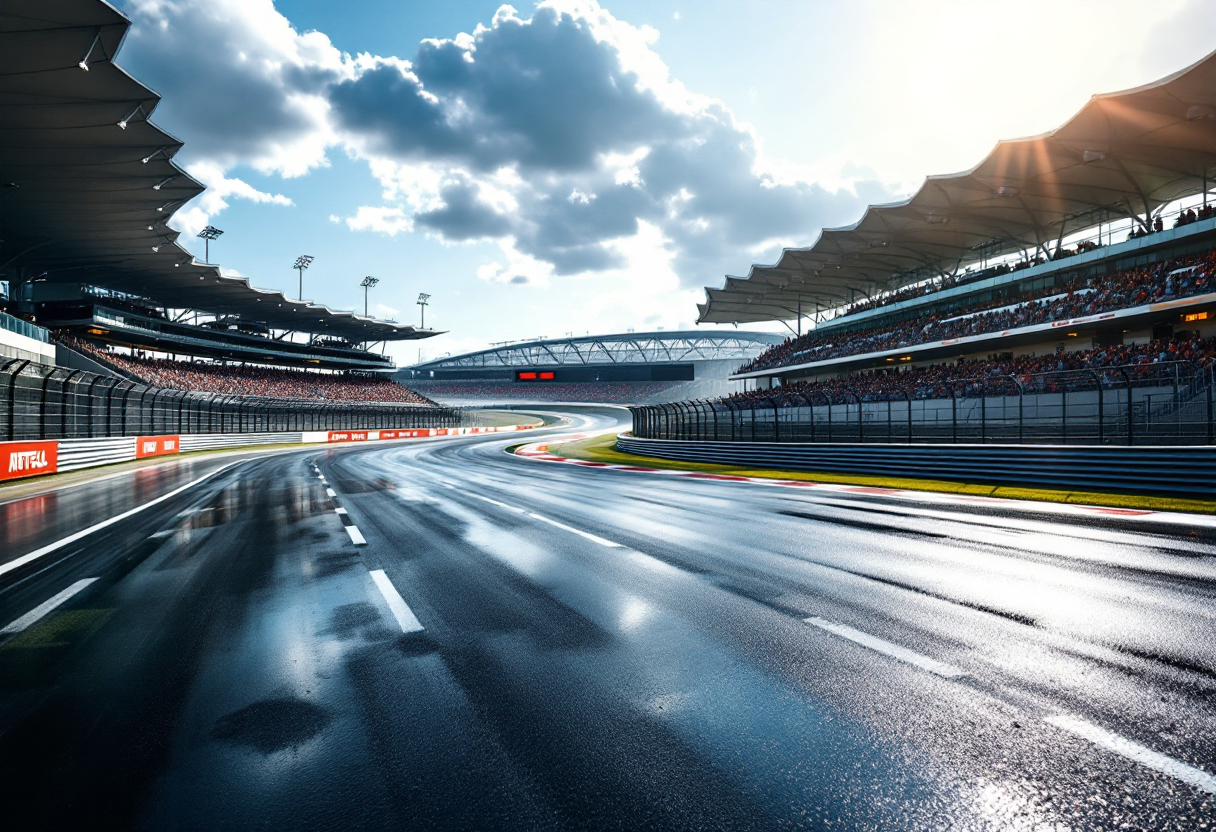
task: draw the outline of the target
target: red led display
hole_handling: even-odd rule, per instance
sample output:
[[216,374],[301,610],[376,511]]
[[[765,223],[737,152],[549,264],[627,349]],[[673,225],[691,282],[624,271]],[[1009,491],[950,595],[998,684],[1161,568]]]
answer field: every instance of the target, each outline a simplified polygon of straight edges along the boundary
[[520,380],[536,380],[538,374],[534,372],[519,372],[516,377]]
[[541,380],[552,380],[556,377],[554,372],[542,372],[538,375]]

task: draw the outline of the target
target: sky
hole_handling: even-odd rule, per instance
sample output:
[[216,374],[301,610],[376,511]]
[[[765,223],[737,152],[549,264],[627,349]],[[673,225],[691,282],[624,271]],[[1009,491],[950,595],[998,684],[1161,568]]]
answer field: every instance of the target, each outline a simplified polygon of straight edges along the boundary
[[117,0],[134,23],[116,62],[164,97],[152,120],[186,142],[176,161],[209,188],[173,218],[183,243],[203,259],[197,231],[211,223],[226,232],[212,247],[211,259],[262,288],[297,292],[296,256],[313,255],[303,296],[334,308],[364,310],[363,276],[380,279],[367,298],[371,315],[419,324],[418,293],[431,294],[425,324],[448,334],[387,347],[400,366],[523,338],[692,328],[706,287],[778,258],[782,248],[812,245],[822,228],[852,224],[869,205],[905,199],[927,176],[968,169],[998,141],[1042,133],[1066,121],[1092,94],[1132,88],[1181,69],[1216,49],[1216,3],[1206,0],[992,0],[734,0],[549,0],[512,6],[475,0]]

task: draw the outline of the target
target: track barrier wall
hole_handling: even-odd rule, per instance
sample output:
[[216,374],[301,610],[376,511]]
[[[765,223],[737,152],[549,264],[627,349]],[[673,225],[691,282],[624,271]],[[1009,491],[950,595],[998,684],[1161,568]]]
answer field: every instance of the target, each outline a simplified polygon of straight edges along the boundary
[[0,442],[0,482],[64,472],[152,457],[170,456],[204,450],[215,450],[256,445],[297,444],[332,444],[413,438],[448,437],[532,430],[535,424],[492,427],[460,427],[367,431],[313,431],[248,434],[227,434],[173,435],[32,441]]
[[1216,447],[1120,446],[930,445],[905,445],[690,441],[646,439],[622,433],[615,446],[622,452],[670,460],[723,464],[744,467],[918,478],[1083,491],[1111,491],[1208,499],[1216,498]]
[[813,388],[777,388],[728,399],[631,407],[634,434],[637,438],[749,443],[884,443],[1072,445],[1211,445],[1216,443],[1216,369],[1190,362],[1162,362],[1146,365],[930,382],[921,390],[878,396],[850,387],[850,378],[835,379]]
[[33,441],[67,439],[214,434],[238,434],[342,430],[413,429],[444,429],[466,425],[465,413],[440,406],[285,399],[184,391],[148,386],[127,379],[35,363],[25,359],[0,360],[0,441]]

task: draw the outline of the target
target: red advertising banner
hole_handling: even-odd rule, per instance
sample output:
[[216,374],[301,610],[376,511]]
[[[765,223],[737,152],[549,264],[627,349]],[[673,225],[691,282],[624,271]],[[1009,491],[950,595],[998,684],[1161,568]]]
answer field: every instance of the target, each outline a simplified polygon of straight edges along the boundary
[[0,442],[0,480],[5,480],[54,473],[58,470],[58,441],[37,441],[35,442]]
[[176,435],[166,436],[141,436],[136,439],[135,453],[137,459],[166,455],[175,455],[180,453],[180,437]]

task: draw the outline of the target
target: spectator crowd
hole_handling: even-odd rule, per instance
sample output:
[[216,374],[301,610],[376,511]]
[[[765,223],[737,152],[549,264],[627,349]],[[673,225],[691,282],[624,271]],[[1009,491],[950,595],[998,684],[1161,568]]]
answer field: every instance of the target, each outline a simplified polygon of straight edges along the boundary
[[1013,300],[1005,299],[981,305],[925,313],[900,322],[850,331],[813,331],[770,348],[738,371],[746,372],[907,347],[943,340],[1001,331],[1118,310],[1171,299],[1216,292],[1216,250],[1076,282],[1061,289],[1049,289]]
[[232,395],[345,402],[388,403],[434,407],[434,402],[385,376],[351,373],[339,374],[251,365],[238,365],[153,359],[111,352],[84,340],[61,333],[56,337],[72,347],[149,385],[171,389]]
[[1075,352],[1059,352],[1044,356],[1024,356],[999,360],[978,360],[897,370],[881,370],[825,380],[798,382],[779,388],[750,390],[719,401],[730,403],[763,402],[780,406],[824,405],[829,398],[834,404],[915,399],[948,399],[955,395],[1017,395],[1019,385],[1024,393],[1051,393],[1078,384],[1093,387],[1095,377],[1068,372],[1088,369],[1118,387],[1126,379],[1113,368],[1121,368],[1132,380],[1149,377],[1180,365],[1167,362],[1189,362],[1189,368],[1180,371],[1183,380],[1189,380],[1198,369],[1211,373],[1216,366],[1216,338],[1191,340],[1161,340],[1139,345],[1125,345]]

